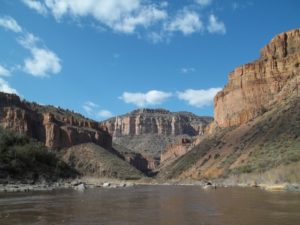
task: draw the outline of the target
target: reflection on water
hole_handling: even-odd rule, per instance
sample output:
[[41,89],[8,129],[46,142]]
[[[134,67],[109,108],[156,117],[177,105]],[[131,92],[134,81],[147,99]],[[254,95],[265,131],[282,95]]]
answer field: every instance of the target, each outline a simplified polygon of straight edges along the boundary
[[0,224],[11,225],[25,225],[29,224],[56,225],[62,224],[75,225],[86,225],[90,224],[101,225],[191,225],[293,225],[300,224],[300,193],[285,193],[281,192],[271,193],[256,189],[222,188],[215,190],[203,190],[199,187],[185,186],[138,186],[133,188],[123,189],[91,189],[82,193],[70,190],[32,193],[0,193]]

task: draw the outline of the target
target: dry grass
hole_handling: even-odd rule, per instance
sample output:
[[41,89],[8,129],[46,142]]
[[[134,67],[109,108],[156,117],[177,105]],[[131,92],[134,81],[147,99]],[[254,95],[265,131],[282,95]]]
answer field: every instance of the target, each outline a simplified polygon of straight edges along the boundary
[[300,162],[296,162],[298,163],[294,163],[287,165],[281,165],[276,168],[274,168],[265,172],[259,173],[255,172],[257,173],[239,174],[231,175],[226,179],[225,179],[224,183],[228,185],[273,185],[287,183],[300,183]]

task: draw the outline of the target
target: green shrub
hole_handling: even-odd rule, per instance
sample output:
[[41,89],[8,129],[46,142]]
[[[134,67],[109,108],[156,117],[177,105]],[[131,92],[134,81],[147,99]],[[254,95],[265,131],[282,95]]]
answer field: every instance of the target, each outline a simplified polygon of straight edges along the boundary
[[33,140],[23,135],[17,134],[0,128],[0,178],[8,175],[12,178],[21,179],[31,179],[35,180],[39,178],[49,179],[53,180],[60,178],[64,178],[72,176],[76,176],[76,172],[71,169],[64,163],[57,158],[55,154],[49,151],[43,144]]

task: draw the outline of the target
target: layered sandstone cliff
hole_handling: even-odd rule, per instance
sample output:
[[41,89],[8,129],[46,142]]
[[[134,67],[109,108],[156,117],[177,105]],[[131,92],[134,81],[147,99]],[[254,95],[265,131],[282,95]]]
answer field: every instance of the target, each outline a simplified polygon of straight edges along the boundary
[[103,126],[107,127],[108,131],[113,137],[113,141],[114,143],[131,150],[131,152],[122,154],[125,160],[126,160],[136,167],[143,171],[152,171],[156,169],[160,163],[161,152],[169,145],[176,143],[178,139],[193,137],[199,135],[203,135],[208,124],[212,121],[212,117],[200,117],[188,112],[178,112],[174,113],[163,109],[138,109],[122,116],[115,117],[103,122]]
[[181,112],[173,113],[169,111],[162,109],[139,109],[131,112],[125,115],[113,118],[103,122],[103,124],[107,127],[110,134],[115,138],[125,136],[137,136],[147,134],[170,135],[179,135],[186,134],[192,136],[198,135],[202,135],[206,127],[213,119],[209,117],[200,117],[188,112]]
[[118,144],[141,154],[145,157],[150,156],[148,160],[152,157],[158,159],[153,161],[151,167],[159,163],[159,159],[161,151],[170,144],[176,143],[177,139],[183,136],[192,137],[192,136],[203,135],[208,124],[212,121],[212,117],[200,117],[188,112],[172,112],[162,109],[138,109],[122,116],[115,117],[103,122],[103,126],[107,127],[108,131],[113,137],[113,141]]
[[222,91],[218,93],[214,100],[215,110],[215,120],[218,126],[222,127],[226,127],[243,124],[249,121],[268,110],[272,104],[288,98],[292,95],[298,95],[298,82],[300,82],[300,29],[290,31],[280,34],[273,38],[270,43],[261,50],[261,55],[259,59],[251,63],[246,64],[239,67],[229,74],[229,79],[228,83]]
[[44,143],[48,147],[52,149],[59,149],[83,143],[92,142],[105,148],[110,149],[112,144],[112,140],[105,127],[97,122],[87,119],[76,113],[51,106],[43,106],[33,103],[23,101],[16,95],[4,93],[0,92],[0,125],[4,128],[12,130],[27,135]]
[[298,29],[277,35],[270,43],[261,50],[261,56],[258,60],[235,69],[229,76],[229,82],[222,91],[218,93],[214,100],[215,106],[215,121],[208,126],[204,136],[197,138],[198,142],[191,148],[186,142],[171,146],[164,151],[161,158],[167,161],[161,168],[159,176],[165,178],[179,179],[194,178],[198,180],[232,176],[239,184],[243,182],[256,184],[262,182],[274,183],[283,182],[299,182],[299,177],[292,176],[299,166],[300,158],[299,146],[300,140],[300,100],[299,96],[300,66],[300,30]]

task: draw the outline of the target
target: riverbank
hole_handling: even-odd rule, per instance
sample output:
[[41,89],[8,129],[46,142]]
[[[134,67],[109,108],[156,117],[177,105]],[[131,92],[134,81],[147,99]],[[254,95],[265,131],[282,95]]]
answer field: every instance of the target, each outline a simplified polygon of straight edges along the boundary
[[60,189],[68,189],[72,190],[83,191],[87,189],[96,188],[127,188],[132,187],[138,185],[159,185],[166,186],[170,185],[189,186],[198,186],[204,189],[230,188],[234,187],[251,188],[259,188],[268,191],[295,191],[300,192],[300,183],[282,183],[278,184],[250,183],[234,183],[227,180],[213,180],[209,181],[185,180],[159,180],[148,178],[137,180],[123,180],[104,178],[99,178],[83,177],[79,179],[67,180],[62,180],[55,182],[47,182],[45,181],[33,183],[34,182],[24,182],[9,180],[4,183],[2,182],[0,185],[0,192],[20,192],[43,191],[48,191]]

